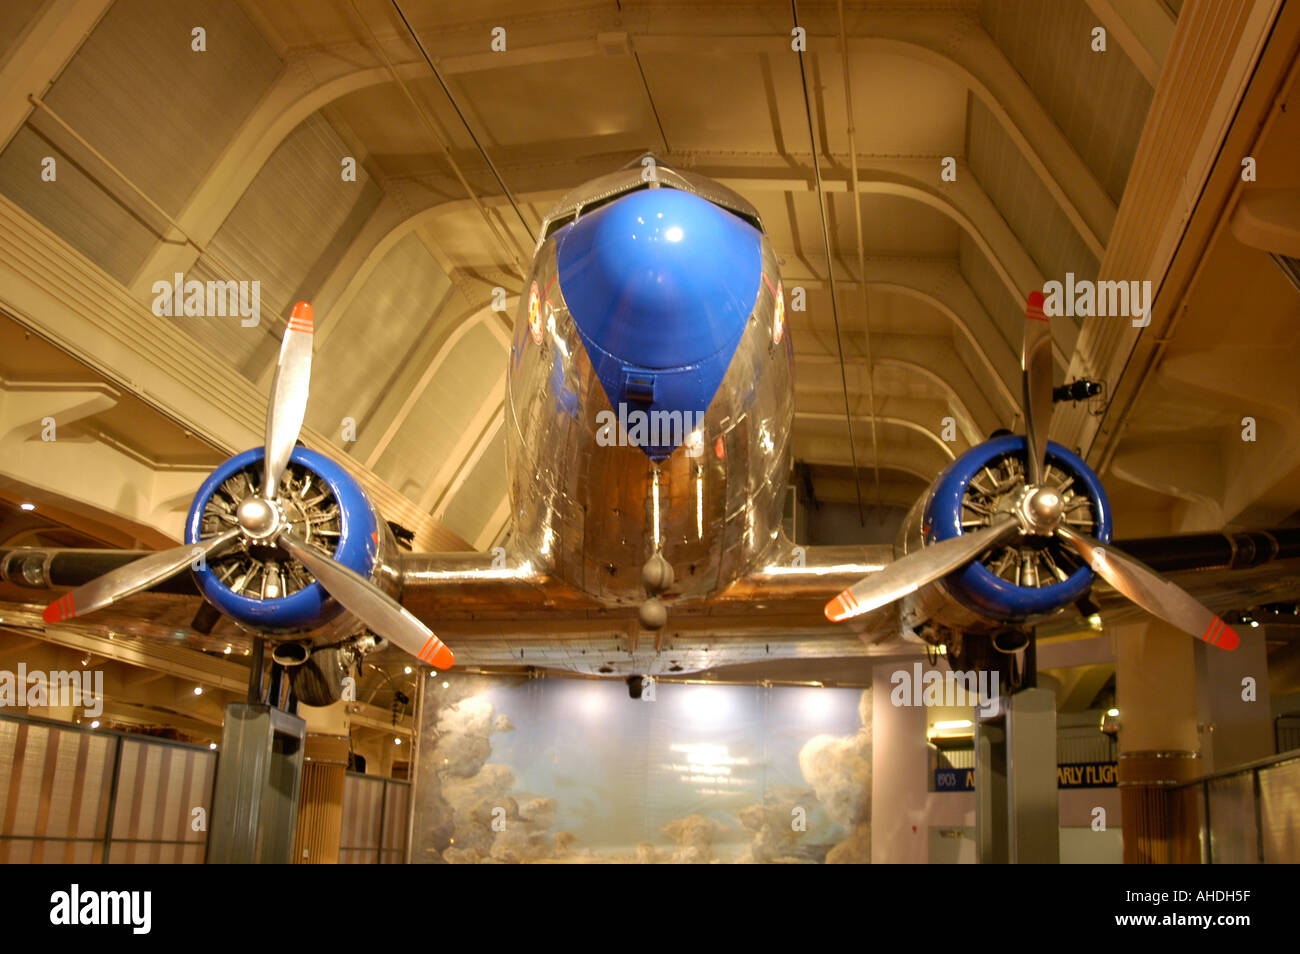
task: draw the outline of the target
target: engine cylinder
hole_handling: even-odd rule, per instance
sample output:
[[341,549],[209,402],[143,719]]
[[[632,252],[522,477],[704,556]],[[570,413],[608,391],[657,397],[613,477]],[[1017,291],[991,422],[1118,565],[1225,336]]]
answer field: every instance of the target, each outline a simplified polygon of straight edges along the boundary
[[[340,607],[300,563],[274,544],[274,539],[259,540],[244,535],[235,546],[195,567],[193,573],[202,592],[216,608],[246,628],[272,636],[312,634],[327,626],[332,636],[353,628]],[[338,464],[323,455],[300,446],[295,448],[276,494],[277,518],[299,537],[315,544],[364,578],[382,576],[384,549],[392,546],[391,536],[358,483]],[[263,448],[253,448],[225,461],[202,483],[186,519],[185,542],[194,543],[235,525],[240,507],[256,496],[262,477]],[[380,585],[392,591],[392,580],[386,577]]]
[[[1056,537],[1031,535],[995,549],[935,585],[967,612],[953,614],[949,624],[969,628],[970,614],[997,622],[1024,622],[1053,612],[1086,594],[1094,579],[1093,571]],[[1025,437],[1009,435],[979,444],[954,461],[938,478],[915,516],[919,516],[919,527],[911,527],[911,542],[935,543],[980,528],[1026,492],[1027,479],[1024,471]],[[1074,528],[1105,543],[1111,540],[1110,506],[1099,479],[1081,458],[1055,442],[1048,442],[1046,486],[1061,496],[1064,516]]]

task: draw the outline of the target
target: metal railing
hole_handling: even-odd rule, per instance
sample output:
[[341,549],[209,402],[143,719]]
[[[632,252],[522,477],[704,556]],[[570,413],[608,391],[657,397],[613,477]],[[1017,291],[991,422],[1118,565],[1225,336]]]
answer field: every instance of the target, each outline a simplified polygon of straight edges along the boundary
[[1281,714],[1274,719],[1275,750],[1279,755],[1290,751],[1300,749],[1300,712]]
[[92,729],[72,724],[17,713],[0,715],[0,863],[203,863],[206,853],[208,825],[217,754],[205,747],[142,735]]
[[339,856],[340,863],[376,863],[383,864],[402,863],[405,859],[408,813],[410,809],[410,781],[348,772],[345,778],[342,811],[343,816]]
[[1199,837],[1202,863],[1300,863],[1300,751],[1291,751],[1191,781],[1176,790],[1193,792],[1200,816]]

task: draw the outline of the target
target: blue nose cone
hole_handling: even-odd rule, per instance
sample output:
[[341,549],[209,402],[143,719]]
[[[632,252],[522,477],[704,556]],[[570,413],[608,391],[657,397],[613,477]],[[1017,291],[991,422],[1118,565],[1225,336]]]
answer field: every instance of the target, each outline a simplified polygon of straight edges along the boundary
[[[756,302],[761,280],[761,235],[749,223],[695,195],[666,187],[632,192],[579,219],[557,235],[557,258],[560,289],[612,407],[626,406],[627,412],[679,412],[693,422],[705,412],[722,380]],[[659,437],[638,443],[652,459],[667,456],[682,440]]]

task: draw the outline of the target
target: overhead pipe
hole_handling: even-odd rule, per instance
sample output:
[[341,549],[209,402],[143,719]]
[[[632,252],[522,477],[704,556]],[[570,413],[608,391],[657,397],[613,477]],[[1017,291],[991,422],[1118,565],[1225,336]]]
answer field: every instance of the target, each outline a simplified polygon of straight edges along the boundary
[[858,189],[858,171],[856,157],[855,129],[851,90],[851,82],[847,35],[844,21],[843,0],[837,0],[845,93],[846,116],[851,173],[849,192],[853,203],[856,228],[860,283],[862,302],[862,329],[864,338],[873,457],[873,472],[877,495],[879,496],[880,481],[879,477],[876,408],[874,397],[874,368],[872,356],[869,319],[868,282],[866,271],[865,246],[860,197]]
[[[817,152],[817,146],[811,112],[811,104],[804,62],[804,52],[801,48],[797,52],[808,127],[826,258],[836,344],[844,399],[844,407],[855,486],[860,525],[865,526],[865,519],[853,428],[852,416],[848,396],[847,383],[838,313],[833,263],[829,238],[825,195]],[[791,0],[793,21],[796,31],[799,27],[797,0]]]

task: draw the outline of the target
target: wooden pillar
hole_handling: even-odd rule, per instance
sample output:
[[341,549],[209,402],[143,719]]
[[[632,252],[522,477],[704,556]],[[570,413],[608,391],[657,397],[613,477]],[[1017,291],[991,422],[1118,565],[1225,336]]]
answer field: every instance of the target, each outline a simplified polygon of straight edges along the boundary
[[302,784],[295,844],[295,864],[337,864],[339,860],[342,819],[342,805],[349,744],[348,736],[307,734]]
[[1195,647],[1192,638],[1160,621],[1115,628],[1117,659],[1117,703],[1119,711],[1119,779],[1125,864],[1195,863],[1199,861],[1200,806],[1194,790],[1175,790],[1175,786],[1201,774],[1196,708]]
[[300,864],[335,864],[339,863],[344,785],[350,747],[350,723],[346,703],[341,702],[325,707],[299,706],[299,714],[307,720],[308,730],[305,746],[305,757],[293,861]]

